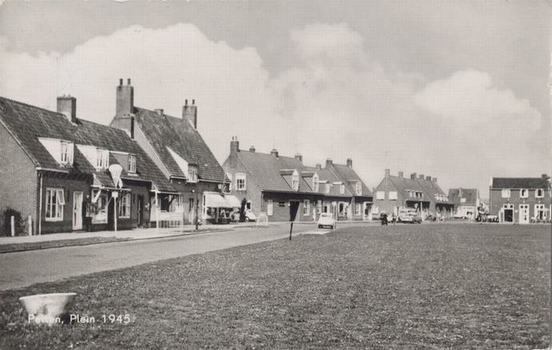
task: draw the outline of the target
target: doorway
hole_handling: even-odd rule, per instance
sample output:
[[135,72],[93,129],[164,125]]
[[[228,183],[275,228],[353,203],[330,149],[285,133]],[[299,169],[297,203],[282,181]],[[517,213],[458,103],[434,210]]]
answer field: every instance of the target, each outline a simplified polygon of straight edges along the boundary
[[83,192],[77,191],[73,193],[72,228],[74,230],[82,230],[83,220]]
[[529,205],[527,204],[520,204],[519,207],[519,224],[528,224],[530,220],[529,215]]
[[503,208],[503,220],[504,222],[513,223],[514,213],[513,204],[505,204]]

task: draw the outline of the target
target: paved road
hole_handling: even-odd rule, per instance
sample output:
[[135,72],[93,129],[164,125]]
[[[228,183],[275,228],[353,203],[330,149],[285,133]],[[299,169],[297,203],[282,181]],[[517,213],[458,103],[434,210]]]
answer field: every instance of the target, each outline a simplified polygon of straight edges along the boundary
[[[170,238],[100,244],[39,250],[16,253],[0,254],[0,290],[10,289],[27,286],[35,283],[53,281],[68,277],[132,266],[154,261],[195,254],[265,241],[279,239],[287,237],[289,233],[289,226],[283,224],[264,228],[239,228],[232,231],[207,233],[203,234]],[[314,224],[301,224],[294,227],[296,233],[311,231],[317,231]]]

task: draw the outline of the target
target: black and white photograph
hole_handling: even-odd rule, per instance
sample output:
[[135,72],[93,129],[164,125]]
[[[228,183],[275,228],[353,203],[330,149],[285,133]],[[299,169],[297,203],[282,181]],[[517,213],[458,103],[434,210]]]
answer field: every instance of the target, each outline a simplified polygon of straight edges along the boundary
[[552,0],[0,0],[0,349],[507,349],[552,350]]

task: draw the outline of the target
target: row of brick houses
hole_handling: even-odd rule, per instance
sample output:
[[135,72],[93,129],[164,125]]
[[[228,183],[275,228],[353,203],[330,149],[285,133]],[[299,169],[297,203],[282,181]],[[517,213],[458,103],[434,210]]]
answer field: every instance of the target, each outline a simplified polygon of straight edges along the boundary
[[223,166],[230,183],[229,191],[241,201],[246,200],[248,209],[256,213],[266,213],[269,221],[289,221],[289,208],[292,202],[299,202],[299,208],[296,220],[303,221],[311,221],[316,220],[319,214],[325,212],[332,213],[338,220],[369,220],[373,197],[371,192],[353,168],[351,159],[347,159],[346,164],[336,164],[328,158],[324,167],[319,164],[313,167],[303,164],[302,156],[298,154],[293,157],[282,156],[275,148],[269,153],[257,152],[253,146],[246,150],[240,149],[239,142],[235,136],[230,143],[230,153]]
[[[197,108],[194,103],[184,105],[182,118],[169,117],[160,110],[152,111],[134,106],[134,91],[129,79],[126,86],[121,80],[116,89],[116,113],[110,127],[77,118],[76,99],[67,95],[57,98],[57,112],[50,111],[5,98],[0,98],[0,189],[2,196],[0,211],[10,208],[20,212],[25,221],[30,217],[31,227],[26,228],[34,234],[87,230],[102,230],[118,228],[125,229],[151,225],[164,220],[179,220],[192,223],[204,210],[204,196],[209,191],[221,191],[225,184],[225,173],[197,131]],[[117,168],[121,170],[120,181],[114,176]]]
[[412,173],[409,177],[405,177],[403,172],[399,170],[398,175],[391,175],[390,169],[385,169],[384,177],[375,189],[374,208],[374,213],[386,213],[390,215],[397,215],[400,208],[415,208],[420,211],[423,220],[429,215],[444,217],[449,217],[453,215],[454,209],[454,203],[450,201],[447,195],[437,183],[437,178],[420,174]]

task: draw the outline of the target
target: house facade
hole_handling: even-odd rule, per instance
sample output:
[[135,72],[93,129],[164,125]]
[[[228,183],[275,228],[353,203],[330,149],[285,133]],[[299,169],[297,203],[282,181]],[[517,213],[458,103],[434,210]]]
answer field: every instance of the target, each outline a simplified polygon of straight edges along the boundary
[[149,205],[155,189],[169,193],[177,193],[152,161],[125,133],[119,130],[77,118],[76,113],[76,98],[62,95],[57,101],[57,113],[4,98],[0,98],[0,148],[3,152],[0,158],[0,188],[2,195],[0,211],[11,208],[20,212],[26,225],[25,232],[32,234],[92,230],[126,229],[148,225],[154,208]]
[[449,200],[454,204],[455,212],[454,216],[459,217],[466,218],[471,220],[475,220],[478,214],[478,211],[481,205],[479,193],[478,189],[470,188],[453,188],[449,189],[448,196]]
[[[275,148],[269,153],[257,152],[253,146],[246,150],[240,149],[238,138],[233,138],[230,144],[230,153],[223,165],[227,177],[230,181],[229,192],[241,201],[245,200],[248,208],[256,214],[266,213],[269,221],[289,221],[289,209],[292,202],[297,202],[299,206],[298,213],[296,217],[296,221],[316,221],[320,213],[327,212],[332,213],[336,219],[360,220],[367,219],[372,202],[372,195],[364,183],[352,168],[352,161],[349,161],[348,169],[342,169],[343,165],[335,165],[331,160],[327,160],[324,168],[320,165],[313,167],[304,165],[300,153],[292,157],[282,156]],[[351,192],[351,187],[355,188],[356,192]]]
[[[159,193],[160,200],[163,207],[158,220],[167,220],[183,218],[185,223],[194,223],[197,217],[200,222],[206,218],[209,203],[218,201],[226,182],[224,171],[203,139],[197,129],[198,121],[197,107],[193,99],[190,104],[186,99],[180,118],[169,116],[162,109],[150,110],[134,106],[134,89],[129,78],[125,86],[121,78],[116,90],[116,114],[112,121],[111,126],[125,131],[153,161],[163,174],[166,179],[178,193],[177,199],[170,193]],[[179,201],[178,206],[172,206],[175,200]]]
[[450,217],[453,213],[454,205],[437,183],[437,178],[420,174],[412,173],[409,177],[405,177],[403,172],[399,171],[397,176],[391,175],[390,169],[386,169],[384,177],[375,189],[374,198],[374,214],[384,213],[397,215],[400,208],[416,208],[420,213],[423,220],[430,214],[438,217]]
[[544,177],[508,178],[503,178],[493,177],[490,182],[489,195],[489,214],[498,216],[499,222],[508,223],[527,224],[533,222],[546,222],[550,220],[550,213],[552,208],[550,206],[551,194],[548,180]]

